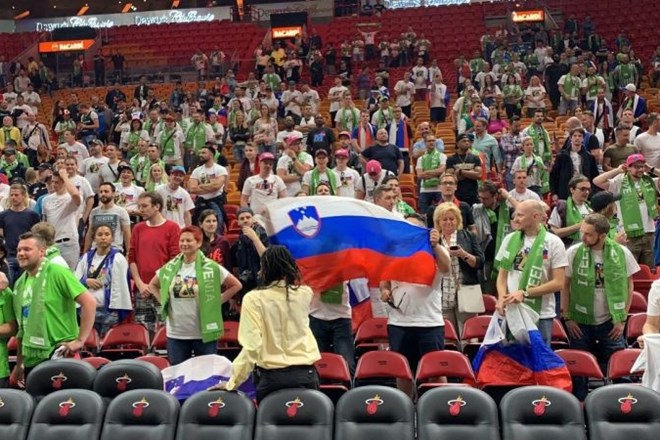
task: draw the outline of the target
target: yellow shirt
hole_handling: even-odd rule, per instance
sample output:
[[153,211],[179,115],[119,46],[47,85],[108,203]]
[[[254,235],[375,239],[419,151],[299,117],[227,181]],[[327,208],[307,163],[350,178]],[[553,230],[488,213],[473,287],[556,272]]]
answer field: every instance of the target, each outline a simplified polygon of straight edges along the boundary
[[306,286],[302,286],[295,290],[290,288],[287,301],[285,288],[280,284],[270,288],[253,290],[245,296],[242,305],[238,337],[242,350],[233,363],[233,374],[227,384],[227,390],[234,390],[244,382],[256,366],[266,369],[275,369],[298,365],[311,365],[321,358],[317,344],[309,326],[309,309],[313,294],[312,290]]

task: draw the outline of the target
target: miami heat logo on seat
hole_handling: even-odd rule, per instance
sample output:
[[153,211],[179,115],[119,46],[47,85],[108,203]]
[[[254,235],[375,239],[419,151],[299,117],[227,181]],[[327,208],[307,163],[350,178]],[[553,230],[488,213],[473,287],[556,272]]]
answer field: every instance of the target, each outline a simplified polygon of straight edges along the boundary
[[632,410],[633,405],[634,405],[639,401],[635,398],[634,398],[632,394],[629,394],[625,397],[619,398],[618,401],[620,405],[620,409],[622,414],[629,414]]
[[63,382],[65,382],[69,379],[61,372],[57,375],[53,376],[50,378],[53,389],[58,390],[62,388],[63,384]]
[[449,412],[451,416],[457,416],[461,413],[461,408],[467,404],[468,403],[463,400],[462,396],[458,395],[457,398],[449,401],[447,403],[449,407]]
[[114,380],[117,384],[117,389],[122,392],[126,391],[128,384],[132,382],[132,379],[126,374],[122,375],[124,376],[118,377]]
[[296,416],[297,414],[298,409],[304,406],[304,403],[299,399],[301,398],[297,397],[293,401],[289,401],[284,404],[287,408],[287,416],[292,418]]
[[226,405],[221,398],[218,398],[217,400],[209,402],[207,405],[209,408],[208,413],[209,417],[217,417],[218,414],[221,408],[224,408]]
[[365,402],[367,406],[366,409],[367,409],[367,413],[371,415],[375,414],[378,410],[378,407],[384,403],[384,402],[380,397],[380,396],[376,394],[373,398],[367,399]]
[[4,401],[0,398],[0,408],[4,407],[5,405]]
[[63,417],[64,417],[68,416],[72,408],[74,408],[76,405],[74,401],[70,396],[66,401],[61,402],[58,404],[59,408],[59,415]]
[[544,395],[541,399],[539,399],[532,401],[532,405],[534,406],[534,414],[538,416],[542,416],[545,414],[546,408],[550,406],[552,401],[548,400]]
[[140,417],[143,415],[144,411],[148,406],[149,408],[149,403],[145,397],[144,396],[141,400],[133,403],[132,404],[133,409],[132,414],[136,417]]

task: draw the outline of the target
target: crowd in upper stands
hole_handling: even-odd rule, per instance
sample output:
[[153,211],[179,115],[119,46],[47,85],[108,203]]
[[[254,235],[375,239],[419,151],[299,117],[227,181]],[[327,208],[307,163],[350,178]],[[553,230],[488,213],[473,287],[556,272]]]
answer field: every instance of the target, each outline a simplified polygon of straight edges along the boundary
[[[92,321],[81,318],[81,331],[90,321],[101,335],[129,316],[153,332],[165,321],[176,362],[216,349],[200,325],[218,322],[193,301],[208,285],[197,278],[207,260],[221,266],[214,279],[222,286],[223,318],[237,320],[242,297],[260,283],[260,259],[270,240],[257,218],[274,199],[315,195],[364,199],[432,231],[429,239],[437,257],[439,274],[431,287],[419,287],[393,281],[371,291],[373,315],[390,317],[390,348],[405,353],[413,368],[423,353],[444,347],[444,319],[458,329],[471,314],[460,309],[460,297],[466,286],[480,286],[482,292],[498,296],[498,310],[512,303],[528,302],[540,315],[539,328],[549,343],[553,318],[562,316],[574,347],[604,349],[604,359],[624,345],[622,334],[632,293],[631,277],[644,265],[654,269],[660,145],[659,96],[640,93],[660,80],[660,45],[647,66],[636,55],[624,31],[612,42],[602,40],[592,19],[567,18],[562,29],[547,30],[538,25],[504,25],[482,38],[479,50],[456,59],[453,66],[438,66],[430,40],[411,29],[397,36],[378,26],[358,28],[353,41],[323,41],[316,31],[255,49],[254,69],[243,79],[227,66],[225,53],[196,51],[191,60],[199,79],[193,91],[178,81],[169,96],[160,95],[145,75],[129,94],[119,80],[104,95],[81,101],[75,88],[54,104],[51,125],[45,125],[41,95],[50,92],[48,70],[34,58],[6,73],[0,104],[0,195],[1,265],[10,285],[22,290],[22,308],[14,306],[20,336],[25,329],[39,266],[27,262],[31,246],[45,253],[42,257],[71,271],[53,270],[62,286],[84,284],[61,293],[91,309]],[[335,350],[354,368],[348,284],[314,296],[310,311],[312,331],[322,351]],[[649,332],[660,331],[660,291],[651,290]],[[445,83],[442,69],[456,69],[458,81],[454,91]],[[51,331],[51,348],[71,334]],[[17,327],[5,328],[0,318],[0,337],[11,336]],[[83,66],[77,66],[75,85],[82,85]],[[332,82],[326,97],[315,89]],[[79,298],[91,293],[91,306]],[[428,118],[417,116],[419,109],[428,110]],[[454,132],[443,140],[442,127]],[[9,374],[0,367],[0,379]]]

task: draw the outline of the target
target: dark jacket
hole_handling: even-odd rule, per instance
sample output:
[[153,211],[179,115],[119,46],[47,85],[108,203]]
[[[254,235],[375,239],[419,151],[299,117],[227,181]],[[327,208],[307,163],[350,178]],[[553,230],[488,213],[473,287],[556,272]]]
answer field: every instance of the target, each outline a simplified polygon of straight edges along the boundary
[[[568,184],[574,174],[574,167],[570,155],[570,150],[566,149],[557,154],[553,168],[551,169],[549,178],[550,182],[551,193],[557,195],[559,199],[567,200],[570,195]],[[578,153],[581,158],[581,168],[580,173],[589,179],[590,183],[598,174],[598,170],[595,158],[584,149],[583,147]]]
[[466,262],[459,258],[459,266],[461,273],[463,285],[473,285],[480,284],[481,280],[481,274],[484,264],[484,255],[476,239],[469,231],[463,229],[457,231],[457,245],[470,254],[476,257],[476,268],[472,267]]

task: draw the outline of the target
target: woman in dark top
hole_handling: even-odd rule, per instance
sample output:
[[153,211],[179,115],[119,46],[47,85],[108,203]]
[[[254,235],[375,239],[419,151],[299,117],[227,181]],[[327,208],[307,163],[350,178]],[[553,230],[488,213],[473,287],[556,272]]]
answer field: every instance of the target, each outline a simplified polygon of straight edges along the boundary
[[[570,132],[569,136],[570,142],[570,146],[558,153],[555,159],[554,165],[550,172],[550,188],[552,194],[561,200],[567,200],[570,195],[568,183],[575,175],[580,174],[586,176],[591,183],[599,174],[596,161],[593,155],[590,154],[583,145],[583,141],[585,133],[582,128],[576,128]],[[576,173],[575,166],[575,160],[580,163],[580,168]]]
[[229,128],[228,135],[233,144],[233,152],[235,161],[240,163],[244,158],[244,149],[246,144],[251,138],[250,130],[245,113],[242,111],[237,111],[233,118],[229,117]]
[[257,155],[257,148],[253,143],[248,143],[245,147],[245,156],[241,163],[240,168],[237,185],[239,191],[242,191],[245,181],[250,177],[254,175],[259,174],[260,170],[259,165],[259,159]]
[[433,216],[434,226],[440,233],[441,245],[448,249],[451,259],[451,268],[450,272],[442,276],[442,290],[443,314],[447,320],[451,321],[457,331],[461,332],[464,321],[473,315],[458,312],[458,295],[461,286],[480,285],[480,273],[484,264],[484,255],[475,238],[472,234],[463,228],[461,212],[455,204],[450,202],[438,205]]

